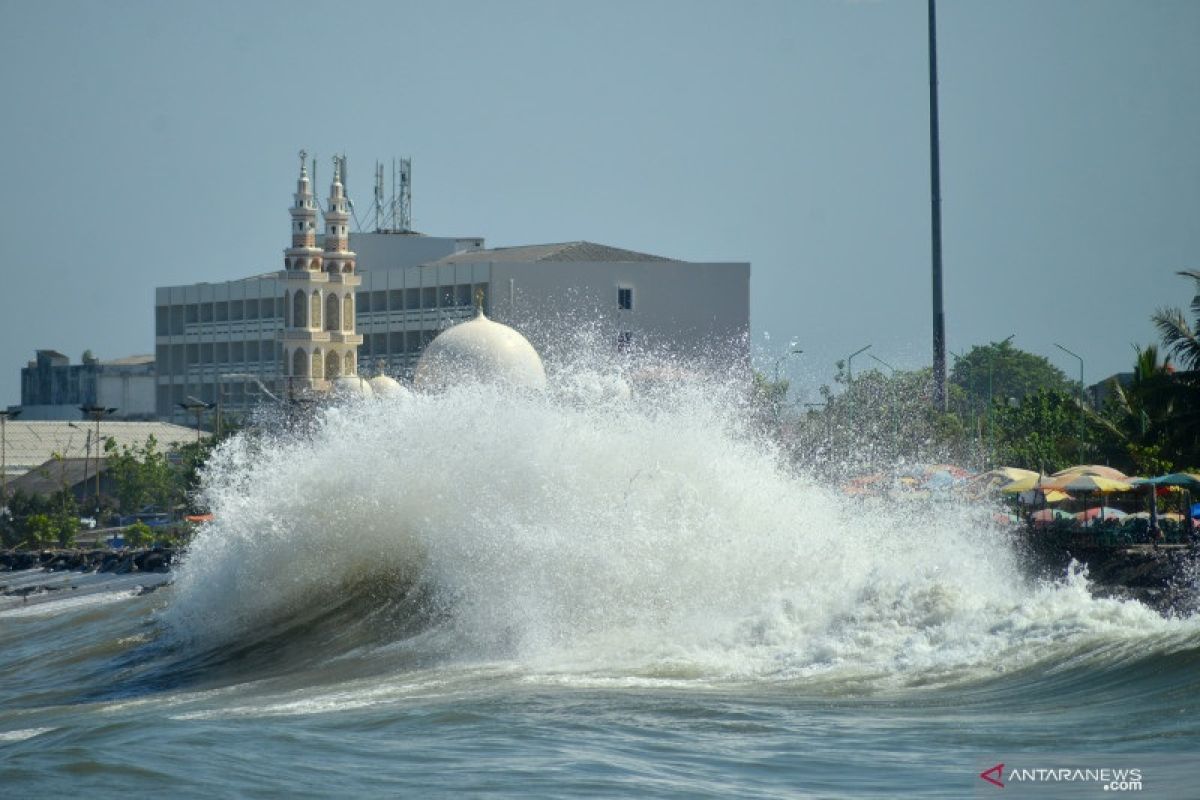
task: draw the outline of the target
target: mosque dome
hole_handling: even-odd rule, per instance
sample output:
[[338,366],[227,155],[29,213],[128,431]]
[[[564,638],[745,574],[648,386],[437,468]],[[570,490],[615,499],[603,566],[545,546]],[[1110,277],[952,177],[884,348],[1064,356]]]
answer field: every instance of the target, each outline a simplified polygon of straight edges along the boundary
[[370,379],[368,382],[375,395],[381,398],[387,398],[399,396],[405,392],[405,391],[399,382],[388,376],[380,374]]
[[538,353],[523,335],[512,328],[488,319],[480,309],[475,318],[446,329],[428,345],[419,360],[414,375],[414,385],[422,389],[438,389],[460,383],[501,383],[521,388],[544,389],[546,385],[545,371]]
[[340,376],[331,381],[333,394],[338,397],[367,398],[374,396],[373,388],[367,380],[357,376]]

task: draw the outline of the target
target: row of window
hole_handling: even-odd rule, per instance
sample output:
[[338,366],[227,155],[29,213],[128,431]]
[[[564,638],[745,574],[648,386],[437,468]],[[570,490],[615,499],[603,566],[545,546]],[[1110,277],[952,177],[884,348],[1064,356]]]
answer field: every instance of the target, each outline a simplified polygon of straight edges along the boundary
[[[263,298],[166,306],[156,306],[156,336],[183,335],[187,324],[249,320],[288,318],[289,309],[284,298]],[[363,313],[472,307],[478,297],[487,305],[487,283],[474,284],[462,284],[431,287],[368,291],[357,292],[357,311]]]
[[437,330],[419,330],[365,334],[359,350],[361,356],[374,358],[392,355],[417,355],[441,332]]
[[273,320],[283,316],[283,298],[262,298],[241,300],[210,302],[184,305],[156,306],[156,335],[183,335],[186,324],[250,320]]
[[212,342],[166,345],[157,345],[156,350],[157,371],[159,375],[183,373],[190,365],[223,364],[256,364],[260,362],[273,362],[278,356],[280,345],[275,341],[248,340],[229,342]]
[[417,287],[405,289],[380,290],[359,292],[357,296],[359,312],[364,313],[395,311],[407,311],[470,307],[474,305],[477,297],[487,306],[487,283],[463,284],[436,287]]

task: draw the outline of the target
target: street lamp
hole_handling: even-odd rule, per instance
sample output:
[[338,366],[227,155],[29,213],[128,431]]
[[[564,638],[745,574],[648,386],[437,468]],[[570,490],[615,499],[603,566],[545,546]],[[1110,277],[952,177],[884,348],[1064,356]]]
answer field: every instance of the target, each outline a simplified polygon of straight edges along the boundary
[[870,348],[873,344],[868,344],[848,356],[847,361],[847,365],[848,383],[852,382],[853,378],[852,373],[852,359]]
[[1056,347],[1078,360],[1080,368],[1079,389],[1079,462],[1083,464],[1084,458],[1083,450],[1084,442],[1084,401],[1083,397],[1084,387],[1084,362],[1083,358],[1060,344],[1055,343]]
[[775,360],[774,371],[774,380],[777,384],[779,381],[779,372],[782,363],[792,355],[798,355],[804,352],[802,349],[792,349]]
[[20,415],[22,409],[0,409],[0,508],[5,507],[7,502],[7,478],[6,455],[6,439],[5,426],[8,419],[15,418]]
[[94,437],[96,454],[95,471],[95,507],[97,518],[99,520],[100,504],[100,454],[101,450],[100,441],[100,422],[103,417],[110,415],[119,410],[114,407],[106,407],[91,404],[79,407],[85,416],[95,422],[95,432]]
[[1015,337],[1015,334],[1011,334],[993,347],[989,355],[988,393],[987,412],[989,435],[989,458],[993,463],[995,458],[993,408],[993,387],[994,363],[996,352]]
[[215,404],[203,401],[189,395],[186,402],[181,402],[176,405],[190,413],[194,414],[196,419],[196,440],[198,444],[201,436],[201,418],[204,411],[214,408]]

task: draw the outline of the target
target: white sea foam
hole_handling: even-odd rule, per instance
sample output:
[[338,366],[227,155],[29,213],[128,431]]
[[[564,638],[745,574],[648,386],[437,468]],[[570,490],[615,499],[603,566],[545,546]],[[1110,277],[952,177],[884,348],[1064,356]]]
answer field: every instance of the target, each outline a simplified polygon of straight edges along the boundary
[[508,659],[536,673],[589,676],[596,680],[759,679],[826,681],[849,686],[950,681],[992,674],[1097,643],[1132,642],[1167,634],[1195,643],[1196,623],[1165,620],[1140,604],[1091,598],[1081,577],[1058,585],[1033,586],[1022,577],[1013,553],[989,522],[988,510],[933,503],[897,508],[851,500],[784,467],[778,453],[749,432],[736,386],[686,379],[629,397],[617,381],[576,369],[553,376],[557,390],[544,398],[479,387],[349,404],[320,411],[310,435],[234,441],[223,449],[208,479],[215,521],[198,537],[180,569],[164,620],[182,637],[218,643],[321,604],[368,580],[396,587],[421,580],[443,612],[447,660]]
[[52,727],[40,727],[18,730],[0,731],[0,743],[12,743],[26,740],[54,730],[56,729]]

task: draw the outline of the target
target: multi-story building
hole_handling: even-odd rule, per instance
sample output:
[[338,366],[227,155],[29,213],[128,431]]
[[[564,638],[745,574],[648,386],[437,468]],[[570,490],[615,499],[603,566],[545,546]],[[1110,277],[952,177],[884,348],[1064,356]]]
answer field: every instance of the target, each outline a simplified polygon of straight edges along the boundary
[[111,414],[110,419],[146,420],[155,418],[155,363],[152,355],[138,355],[103,361],[86,352],[80,364],[71,364],[68,357],[56,351],[45,349],[36,351],[36,357],[21,370],[21,413],[24,420],[77,420],[83,418],[80,406],[98,406],[117,409]]
[[[284,270],[235,281],[157,288],[156,297],[157,408],[160,418],[187,421],[187,412],[178,405],[193,398],[238,412],[269,396],[323,389],[334,375],[383,372],[407,377],[422,350],[442,329],[471,316],[478,298],[490,317],[519,329],[541,350],[560,340],[565,322],[577,331],[580,321],[597,331],[607,346],[617,349],[650,349],[744,361],[748,358],[750,264],[743,262],[699,263],[670,259],[583,241],[489,249],[479,237],[434,237],[408,232],[347,233],[346,202],[336,177],[325,212],[325,236],[315,236],[316,207],[303,167],[292,209],[292,246],[284,251]],[[357,348],[357,360],[345,358]]]

